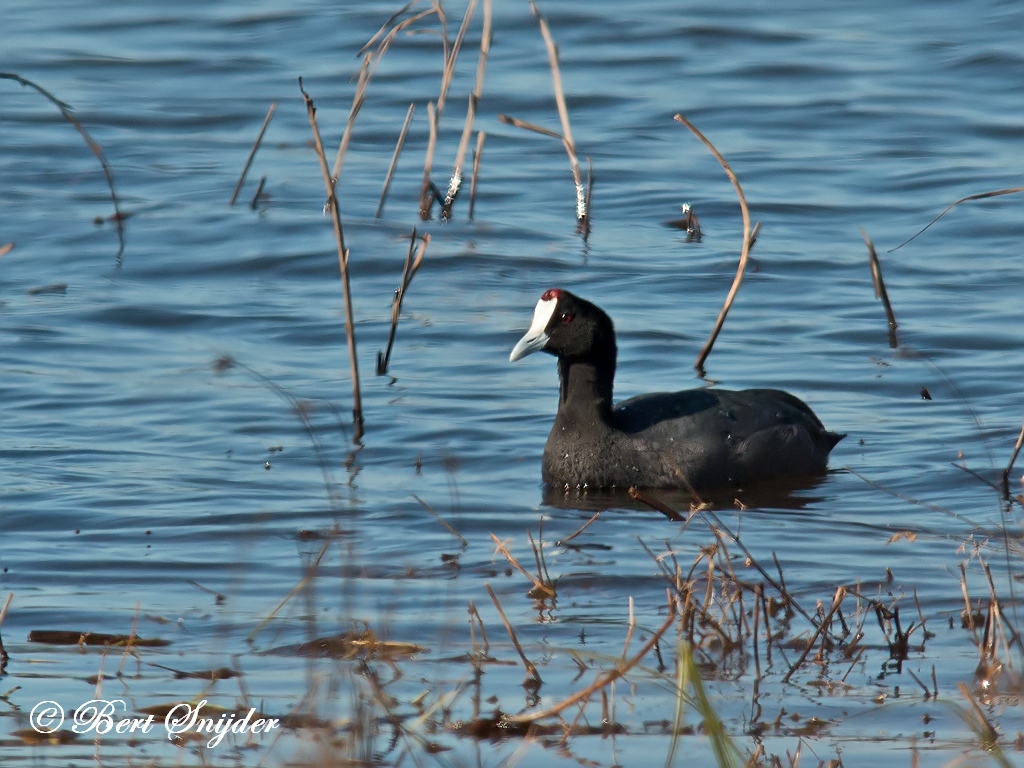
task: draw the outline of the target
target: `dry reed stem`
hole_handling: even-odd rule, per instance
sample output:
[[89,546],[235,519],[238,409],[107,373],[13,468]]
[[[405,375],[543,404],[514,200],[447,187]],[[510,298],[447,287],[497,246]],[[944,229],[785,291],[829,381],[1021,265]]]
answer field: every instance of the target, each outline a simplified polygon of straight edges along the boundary
[[385,202],[397,163],[405,142],[415,109],[415,104],[411,103],[409,107],[393,153],[379,200],[375,215],[376,218],[380,218],[382,214]]
[[540,581],[522,567],[508,549],[506,545],[502,542],[492,533],[490,535],[496,546],[498,552],[504,555],[511,565],[521,573],[534,585],[534,589],[546,597],[554,597],[555,591],[549,586]]
[[247,642],[252,642],[256,636],[280,611],[294,596],[300,592],[312,581],[321,562],[332,542],[328,539],[323,545],[312,563],[307,569],[303,577],[257,626],[246,638]]
[[451,525],[446,521],[431,507],[416,494],[412,494],[413,498],[429,513],[449,532],[460,541],[463,548],[468,547],[469,542]]
[[628,628],[621,657],[624,661],[626,659],[629,647],[634,631],[636,625],[634,611],[634,599],[632,595],[628,595]]
[[710,141],[691,123],[681,114],[675,114],[674,119],[684,125],[702,142],[724,169],[738,196],[743,222],[743,243],[736,275],[724,304],[719,314],[712,332],[693,366],[702,376],[704,372],[704,364],[721,330],[742,281],[749,256],[759,230],[759,223],[752,230],[747,202],[738,179],[725,159]]
[[540,12],[534,0],[530,0],[531,11],[537,19],[547,49],[552,76],[554,95],[562,129],[562,138],[568,155],[576,190],[576,213],[577,221],[585,226],[585,231],[589,230],[588,222],[589,214],[587,206],[588,193],[582,183],[580,167],[576,154],[576,148],[572,133],[562,81],[557,44],[553,40],[547,20]]
[[[14,248],[15,244],[14,242],[10,242],[0,246],[0,257],[4,256],[8,253]],[[474,180],[475,182],[475,175]]]
[[1023,424],[1021,430],[1009,461],[1002,474],[1002,482],[1005,495],[1009,496],[1009,476],[1012,471],[1017,458],[1024,444],[1024,426]]
[[377,356],[376,371],[377,375],[383,375],[387,373],[397,330],[402,304],[405,294],[422,263],[425,252],[431,238],[429,233],[425,234],[421,239],[420,247],[415,259],[412,258],[415,247],[417,236],[416,230],[413,228],[410,238],[410,243],[403,269],[402,279],[393,297],[391,322],[387,344],[384,353],[378,352]]
[[829,624],[833,616],[839,608],[846,595],[846,589],[840,585],[836,590],[831,608],[818,627],[814,635],[807,644],[799,659],[795,662],[787,673],[781,680],[786,684],[803,663],[820,635],[826,632]]
[[570,696],[561,702],[545,710],[513,716],[507,719],[512,722],[534,722],[538,720],[556,716],[568,708],[580,702],[588,699],[597,691],[623,676],[639,663],[657,644],[674,622],[676,617],[675,601],[669,598],[668,603],[668,616],[665,622],[651,636],[635,656],[605,673],[598,675],[594,682],[582,690]]
[[32,88],[58,108],[64,118],[77,130],[100,163],[109,189],[114,211],[112,218],[115,223],[119,245],[116,257],[117,264],[120,268],[125,247],[123,220],[128,217],[120,212],[119,201],[115,187],[112,171],[101,147],[72,113],[70,106],[57,98],[47,90],[32,81],[22,77],[16,73],[0,72],[0,79],[9,79]]
[[870,267],[872,275],[875,296],[881,300],[887,317],[889,332],[889,343],[892,348],[896,348],[898,344],[896,333],[898,326],[885,286],[879,259],[873,243],[862,227],[860,231],[868,249]]
[[277,102],[272,102],[268,110],[260,130],[256,138],[244,165],[229,202],[229,206],[233,206],[241,189],[248,171],[261,144],[266,131],[276,109]]
[[354,123],[365,101],[365,93],[371,76],[370,67],[373,56],[368,53],[363,59],[359,72],[357,84],[353,97],[352,103],[331,173],[332,185],[336,189],[340,176],[345,155],[349,146]]
[[313,101],[303,87],[299,77],[299,84],[307,110],[313,136],[315,149],[322,173],[328,200],[328,207],[332,220],[337,248],[344,301],[346,332],[353,389],[353,416],[354,424],[353,443],[360,443],[364,430],[354,324],[348,268],[349,253],[344,242],[344,237],[338,202],[335,192],[335,185],[328,168],[321,137],[315,114],[316,110]]
[[890,253],[896,251],[915,239],[928,229],[951,210],[962,203],[976,200],[1017,193],[1024,192],[1024,186],[1021,187],[1011,188],[980,193],[967,196],[959,199],[947,206],[940,214],[930,221],[927,225],[905,241],[888,251]]
[[480,130],[477,135],[477,143],[473,155],[473,164],[470,188],[470,194],[468,214],[468,219],[473,220],[474,216],[477,185],[480,165],[486,133]]
[[385,21],[379,29],[361,49],[356,53],[357,57],[361,57],[384,33],[387,28],[400,16],[403,14],[420,0],[411,0],[408,3],[393,14]]
[[[419,213],[421,219],[425,221],[429,219],[433,203],[436,198],[443,203],[445,198],[439,196],[430,178],[440,119],[442,114],[453,77],[458,56],[475,9],[477,0],[470,0],[455,40],[449,51],[446,31],[444,35],[444,63],[440,90],[436,105],[432,108],[428,105],[428,118],[430,125],[430,135],[424,163],[424,175],[421,190]],[[444,25],[440,3],[436,3],[435,8]]]
[[582,526],[569,536],[556,542],[557,546],[563,546],[573,539],[577,537],[581,534],[594,522],[598,519],[602,512],[597,512]]
[[442,219],[450,219],[452,207],[462,184],[463,174],[463,165],[479,101],[482,95],[484,81],[492,34],[492,0],[483,0],[483,25],[477,71],[474,89],[468,100],[466,117],[446,197],[442,209]]
[[255,210],[258,204],[259,199],[263,191],[267,178],[265,174],[264,176],[262,176],[252,197],[250,203],[250,209]]
[[528,676],[528,680],[531,684],[538,686],[543,682],[534,664],[528,659],[519,642],[514,629],[505,614],[495,593],[489,584],[485,582],[484,586],[489,594],[517,652],[520,657]]
[[433,185],[430,178],[437,139],[438,123],[438,115],[434,102],[428,102],[427,109],[428,129],[429,129],[427,149],[425,154],[423,179],[421,189],[419,212],[421,220],[429,220],[432,206],[437,194],[433,192]]

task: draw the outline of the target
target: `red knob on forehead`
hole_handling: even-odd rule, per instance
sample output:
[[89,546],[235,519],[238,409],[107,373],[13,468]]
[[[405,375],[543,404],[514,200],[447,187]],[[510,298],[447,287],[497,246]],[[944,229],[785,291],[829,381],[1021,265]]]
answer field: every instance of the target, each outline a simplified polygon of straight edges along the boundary
[[561,298],[562,292],[560,289],[549,289],[542,295],[541,300],[546,301],[554,299],[556,300]]

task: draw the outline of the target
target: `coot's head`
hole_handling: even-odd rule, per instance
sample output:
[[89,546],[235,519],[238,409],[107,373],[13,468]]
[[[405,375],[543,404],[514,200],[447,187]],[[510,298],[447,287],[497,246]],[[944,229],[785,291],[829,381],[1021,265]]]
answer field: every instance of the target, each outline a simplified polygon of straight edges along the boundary
[[550,289],[542,295],[536,306],[531,327],[510,353],[510,361],[516,361],[533,352],[541,350],[563,359],[596,362],[609,360],[614,365],[616,350],[614,328],[611,319],[597,306],[562,289]]

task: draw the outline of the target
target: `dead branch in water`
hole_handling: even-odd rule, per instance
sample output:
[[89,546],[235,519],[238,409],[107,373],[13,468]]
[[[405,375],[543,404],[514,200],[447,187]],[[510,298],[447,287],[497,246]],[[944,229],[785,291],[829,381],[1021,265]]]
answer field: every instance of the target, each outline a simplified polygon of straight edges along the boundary
[[1024,192],[1024,186],[1020,187],[998,190],[974,194],[959,199],[953,202],[934,218],[924,227],[915,234],[887,252],[891,253],[896,251],[915,239],[922,234],[950,211],[959,205],[966,202],[1017,193]]
[[749,257],[749,253],[755,242],[760,228],[759,222],[751,229],[749,211],[745,197],[738,179],[725,159],[710,141],[691,123],[681,114],[675,114],[674,119],[688,128],[709,150],[722,166],[731,182],[738,196],[743,222],[743,242],[737,272],[724,304],[719,314],[712,332],[697,359],[694,366],[700,375],[704,376],[704,364],[720,332],[740,286]]
[[48,91],[34,82],[22,77],[15,73],[0,72],[0,79],[12,80],[33,89],[57,107],[65,119],[77,130],[100,163],[110,192],[114,213],[110,218],[115,222],[119,246],[116,256],[117,266],[121,265],[125,246],[123,222],[127,215],[121,212],[114,182],[112,171],[101,147],[91,136],[82,124],[74,115],[70,106],[57,98]]
[[401,283],[395,292],[392,304],[392,313],[390,330],[386,350],[382,353],[378,351],[377,358],[376,371],[377,375],[383,375],[387,373],[404,296],[414,276],[420,267],[427,247],[430,241],[430,234],[425,234],[422,239],[418,254],[413,258],[418,233],[413,229],[410,236],[410,243],[403,269]]
[[353,442],[359,443],[364,433],[364,429],[353,314],[348,267],[349,252],[345,246],[343,230],[338,203],[335,193],[335,184],[328,168],[321,137],[315,114],[316,110],[313,101],[303,87],[301,77],[299,84],[305,103],[313,135],[315,148],[323,176],[327,195],[327,207],[332,219],[339,261],[344,303],[346,332],[353,389],[353,415],[354,425]]
[[[276,109],[277,102],[272,102],[268,110],[260,130],[256,138],[242,170],[228,205],[233,206],[242,187],[243,183],[262,141],[271,120]],[[258,196],[258,192],[254,199]]]
[[898,345],[896,333],[898,326],[885,286],[880,264],[875,247],[865,231],[861,228],[861,234],[867,246],[875,294],[882,302],[887,317],[889,329],[889,346],[895,349]]
[[442,208],[441,216],[445,221],[451,218],[451,210],[462,183],[463,175],[463,164],[479,101],[481,97],[492,35],[492,0],[484,0],[483,9],[483,25],[475,86],[468,102],[466,118],[446,196]]

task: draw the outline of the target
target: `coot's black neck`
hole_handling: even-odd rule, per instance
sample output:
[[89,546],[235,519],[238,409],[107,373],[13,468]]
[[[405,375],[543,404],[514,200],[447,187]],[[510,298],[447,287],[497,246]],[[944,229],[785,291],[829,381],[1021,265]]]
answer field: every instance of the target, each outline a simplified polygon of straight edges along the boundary
[[560,386],[559,413],[571,413],[576,417],[592,418],[596,417],[607,423],[610,419],[613,401],[613,383],[615,371],[615,350],[599,359],[559,358],[558,363]]

